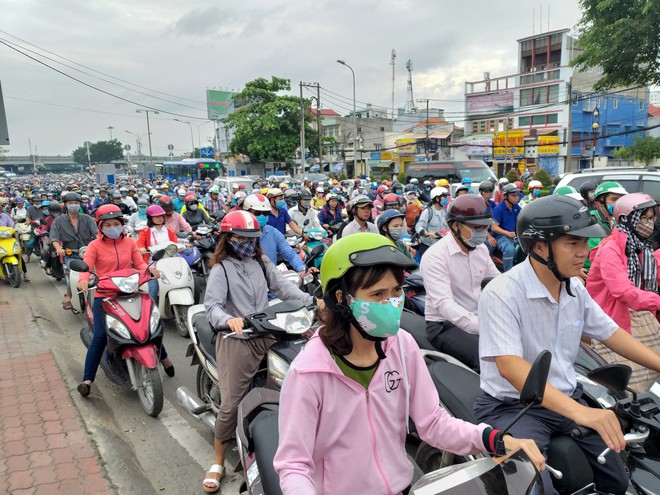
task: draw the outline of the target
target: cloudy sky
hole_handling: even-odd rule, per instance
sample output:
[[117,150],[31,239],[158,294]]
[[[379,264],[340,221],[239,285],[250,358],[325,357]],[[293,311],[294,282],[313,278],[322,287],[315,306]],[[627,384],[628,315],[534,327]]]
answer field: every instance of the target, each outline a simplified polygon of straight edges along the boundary
[[[352,108],[352,81],[350,71],[335,62],[343,59],[356,70],[356,100],[390,108],[392,91],[390,57],[392,49],[396,50],[395,106],[404,106],[406,95],[406,60],[413,60],[414,98],[432,98],[444,100],[431,105],[446,109],[448,120],[461,120],[464,80],[480,80],[486,70],[494,77],[516,73],[517,39],[540,32],[539,12],[543,9],[543,31],[548,29],[548,5],[518,0],[493,2],[484,0],[330,0],[245,0],[241,2],[150,0],[0,0],[0,40],[68,75],[131,102],[124,101],[91,88],[0,44],[0,74],[11,140],[9,155],[29,154],[28,138],[41,155],[66,155],[85,141],[109,140],[111,125],[113,137],[135,147],[135,138],[124,131],[147,135],[146,118],[134,110],[143,105],[162,111],[151,118],[153,154],[165,156],[171,143],[178,154],[191,149],[190,128],[173,118],[195,122],[194,140],[197,147],[197,124],[203,146],[212,133],[212,126],[204,123],[206,89],[240,89],[247,80],[274,75],[290,79],[296,92],[300,81],[321,83],[323,106],[345,114]],[[553,0],[550,5],[550,30],[575,27],[580,17],[578,0]]]

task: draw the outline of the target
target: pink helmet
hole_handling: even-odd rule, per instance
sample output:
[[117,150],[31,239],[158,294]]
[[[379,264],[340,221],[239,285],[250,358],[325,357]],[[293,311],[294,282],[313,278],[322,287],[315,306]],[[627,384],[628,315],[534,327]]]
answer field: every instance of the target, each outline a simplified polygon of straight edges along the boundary
[[166,214],[164,210],[161,206],[157,205],[153,205],[148,207],[146,211],[146,215],[149,217],[154,217],[167,215]]
[[631,193],[623,196],[616,201],[613,211],[615,221],[620,224],[620,218],[623,216],[627,217],[635,211],[647,209],[651,207],[655,207],[658,203],[649,195],[645,193]]

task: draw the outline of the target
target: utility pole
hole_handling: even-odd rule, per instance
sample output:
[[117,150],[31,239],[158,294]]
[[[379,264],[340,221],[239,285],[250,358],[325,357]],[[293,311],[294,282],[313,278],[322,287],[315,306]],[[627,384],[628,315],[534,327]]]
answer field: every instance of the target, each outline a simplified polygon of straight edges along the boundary
[[301,168],[300,173],[305,173],[305,114],[303,94],[303,83],[301,80],[300,85],[300,94],[301,116],[300,144]]
[[317,129],[318,133],[319,155],[319,171],[323,173],[323,142],[322,135],[321,118],[320,95],[320,84],[316,82],[317,92]]
[[33,165],[33,174],[36,175],[36,160],[34,154],[32,153],[32,149],[31,140],[29,137],[28,142],[29,140],[30,155]]
[[145,112],[146,114],[148,137],[149,148],[150,158],[150,165],[152,166],[154,165],[153,160],[151,137],[149,117],[149,112],[151,112],[155,114],[159,114],[159,112],[154,110],[138,109],[136,109],[136,113],[140,113]]
[[426,102],[426,128],[425,151],[425,160],[428,161],[430,160],[429,152],[430,142],[430,133],[429,110],[429,101],[428,97],[427,99],[418,99],[417,102]]
[[566,162],[564,168],[564,172],[568,172],[572,171],[571,159],[572,149],[572,113],[573,109],[572,100],[573,102],[572,93],[572,76],[567,85],[568,103],[567,101],[568,109],[568,121],[566,135]]
[[391,60],[390,64],[392,67],[392,87],[391,104],[392,120],[396,119],[395,118],[394,110],[395,90],[395,80],[396,58],[396,51],[392,48],[391,55]]
[[107,129],[109,130],[110,134],[110,141],[114,140],[113,139],[112,131],[114,128],[113,126],[109,126]]

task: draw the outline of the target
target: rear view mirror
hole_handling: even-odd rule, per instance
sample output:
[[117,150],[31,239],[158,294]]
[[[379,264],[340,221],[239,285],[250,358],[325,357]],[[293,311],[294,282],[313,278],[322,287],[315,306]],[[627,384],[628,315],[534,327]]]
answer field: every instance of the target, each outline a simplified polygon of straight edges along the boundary
[[537,357],[532,366],[521,391],[520,400],[523,405],[537,405],[543,403],[544,393],[552,357],[550,351],[544,350]]
[[632,369],[628,366],[624,364],[607,364],[591,371],[586,375],[589,379],[611,390],[622,392],[626,389],[629,383],[632,372]]
[[324,252],[325,246],[320,244],[316,246],[315,246],[310,253],[311,256],[315,257],[320,255]]
[[69,269],[76,272],[86,272],[90,271],[88,266],[84,261],[75,259],[70,261],[69,265]]
[[165,249],[161,249],[152,255],[152,261],[156,262],[163,258],[166,253],[166,251]]

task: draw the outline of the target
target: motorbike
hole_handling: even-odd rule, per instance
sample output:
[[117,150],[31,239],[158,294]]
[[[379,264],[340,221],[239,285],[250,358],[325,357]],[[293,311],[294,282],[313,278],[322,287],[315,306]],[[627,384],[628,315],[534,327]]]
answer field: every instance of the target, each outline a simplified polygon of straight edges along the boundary
[[[502,252],[499,247],[495,247],[492,252],[491,257],[492,261],[500,272],[504,272],[503,256]],[[521,247],[517,238],[514,239],[515,251],[513,261],[513,267],[520,263],[526,259],[526,254],[523,252]]]
[[[136,390],[142,407],[147,414],[153,417],[158,416],[162,409],[164,398],[161,379],[158,369],[159,360],[158,349],[163,337],[163,325],[158,308],[147,292],[140,291],[140,287],[149,281],[150,275],[146,272],[140,272],[134,269],[122,269],[99,278],[91,274],[89,288],[107,295],[102,303],[108,340],[101,366],[107,377],[116,384]],[[86,347],[90,346],[93,336],[94,319],[93,312],[93,293],[88,297],[81,293],[79,299],[87,318],[87,324],[80,330],[80,337]],[[88,272],[89,268],[83,260],[72,260],[69,266],[73,272]],[[154,259],[159,259],[165,252],[154,254]]]
[[320,254],[316,256],[313,266],[317,268],[320,268],[324,253],[327,248],[323,240],[327,238],[327,234],[324,229],[310,229],[304,232],[311,238],[303,245],[303,250],[306,256],[309,257],[313,251],[319,245],[323,250]]
[[9,282],[12,287],[16,288],[20,287],[22,280],[22,262],[23,264],[21,245],[19,241],[16,237],[16,230],[11,227],[0,227],[0,261],[1,267],[0,274],[0,278]]
[[[409,493],[415,495],[481,493],[542,493],[542,482],[536,469],[523,452],[517,452],[504,458],[506,452],[502,443],[495,454],[498,458],[482,456],[458,465],[447,467],[424,475],[415,481]],[[246,474],[246,488],[250,495],[276,495],[281,494],[278,476],[273,467],[273,461],[279,441],[278,426],[279,394],[271,390],[254,388],[239,404],[236,436],[240,458]],[[521,397],[528,409],[542,401],[551,359],[550,353],[546,350],[535,361],[524,385]],[[558,477],[562,474],[550,467]],[[518,416],[505,430],[514,425]]]
[[160,272],[159,285],[159,310],[163,319],[174,319],[177,331],[183,337],[189,336],[186,324],[186,313],[189,307],[194,304],[194,292],[195,288],[193,274],[187,262],[178,254],[186,249],[185,244],[177,244],[168,241],[159,245],[152,246],[148,249],[153,255],[160,251],[164,251],[164,255],[155,264],[156,269]]
[[30,258],[31,245],[32,231],[32,226],[29,220],[27,218],[20,221],[15,222],[14,226],[21,248],[22,255],[24,263],[28,263]]
[[198,272],[206,279],[208,276],[209,270],[208,266],[217,245],[215,233],[219,230],[217,227],[211,227],[205,224],[201,224],[196,228],[195,233],[201,238],[197,239],[192,236],[189,236],[189,240],[194,247],[198,249],[201,255],[201,261],[199,264]]
[[[61,265],[65,276],[69,275],[70,286],[72,289],[77,287],[79,279],[79,273],[70,269],[70,267],[62,263]],[[71,310],[73,314],[81,314],[85,308],[84,302],[79,298],[72,297],[71,302],[72,306]],[[82,260],[88,247],[84,246],[78,249],[64,249],[65,256],[77,255]]]
[[194,245],[186,248],[179,252],[179,256],[184,259],[190,268],[194,281],[194,303],[196,304],[200,302],[202,295],[202,288],[205,288],[206,284],[206,280],[204,274],[205,267],[204,266],[204,262],[200,250]]
[[[253,380],[253,388],[264,387],[279,391],[290,364],[303,347],[313,326],[315,306],[307,307],[300,301],[276,302],[261,312],[244,317],[244,333],[248,335],[272,335],[277,340],[270,348]],[[191,358],[191,366],[197,366],[196,395],[185,386],[177,388],[177,400],[186,411],[213,430],[221,399],[219,390],[215,346],[215,338],[245,338],[237,334],[220,332],[229,330],[227,326],[214,329],[209,325],[204,306],[200,304],[192,307],[188,313],[187,325],[191,340],[187,350],[186,356]]]

